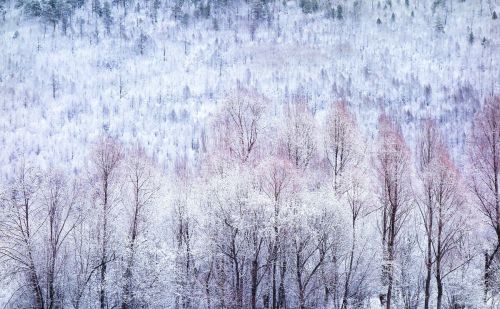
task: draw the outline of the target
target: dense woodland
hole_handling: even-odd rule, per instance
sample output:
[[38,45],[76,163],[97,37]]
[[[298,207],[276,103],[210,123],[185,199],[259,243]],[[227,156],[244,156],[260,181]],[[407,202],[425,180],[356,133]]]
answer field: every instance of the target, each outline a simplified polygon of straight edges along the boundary
[[177,162],[175,173],[165,180],[140,146],[126,147],[110,136],[103,136],[93,144],[85,173],[72,177],[63,170],[43,170],[22,160],[11,182],[3,186],[0,228],[3,283],[11,294],[6,306],[44,308],[74,307],[127,308],[152,307],[201,308],[355,308],[384,306],[388,308],[497,308],[500,291],[500,98],[490,98],[477,116],[468,138],[468,164],[460,170],[454,165],[439,128],[433,120],[426,121],[419,130],[416,153],[414,157],[398,127],[386,114],[380,116],[376,140],[369,141],[361,134],[355,118],[344,101],[333,104],[324,123],[316,123],[305,105],[299,102],[286,111],[285,122],[272,127],[265,127],[267,99],[251,91],[240,89],[229,97],[213,123],[215,136],[207,142],[203,165],[197,173],[191,173],[184,162]]
[[230,1],[222,0],[0,0],[0,306],[4,308],[301,308],[444,308],[500,308],[500,28],[498,0],[484,0]]

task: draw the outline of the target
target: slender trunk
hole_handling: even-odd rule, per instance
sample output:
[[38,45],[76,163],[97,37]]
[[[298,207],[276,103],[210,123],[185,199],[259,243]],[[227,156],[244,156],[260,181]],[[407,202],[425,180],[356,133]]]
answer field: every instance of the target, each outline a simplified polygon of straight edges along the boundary
[[349,292],[350,283],[352,272],[353,267],[354,255],[356,240],[356,232],[355,234],[356,220],[354,216],[353,215],[352,226],[352,241],[350,253],[349,255],[348,272],[347,272],[344,286],[344,290],[341,308],[343,309],[347,309],[348,304]]
[[396,208],[393,208],[391,212],[390,225],[389,237],[388,242],[388,287],[387,298],[386,309],[391,309],[392,301],[392,295],[394,276],[394,250],[396,231]]
[[436,270],[436,274],[437,292],[437,298],[436,309],[441,309],[442,307],[443,286],[440,270]]
[[29,267],[29,282],[33,291],[34,301],[34,309],[44,309],[44,303],[43,296],[41,288],[39,284],[39,280],[36,269],[33,257],[31,246],[30,216],[30,211],[29,213],[30,206],[30,202],[28,198],[25,198],[24,203],[24,221],[26,234],[25,237],[25,244],[27,248]]
[[[328,306],[330,293],[329,282],[326,275],[326,265],[323,265],[321,268],[321,276],[323,283],[324,295],[323,300],[323,304],[324,308],[327,308]],[[325,253],[323,252],[320,254],[324,255]]]
[[129,308],[129,304],[132,297],[131,292],[132,282],[132,269],[134,261],[135,251],[135,244],[138,232],[139,208],[140,210],[139,195],[139,187],[137,182],[134,193],[135,197],[135,204],[134,213],[130,238],[129,249],[130,251],[126,269],[124,275],[125,284],[123,290],[122,309],[126,309]]
[[286,308],[286,300],[285,285],[284,280],[285,282],[285,275],[287,267],[287,263],[285,259],[283,259],[281,267],[280,278],[280,284],[278,294],[278,308]]
[[298,287],[298,293],[299,309],[303,309],[305,308],[304,291],[302,282],[302,278],[301,261],[300,254],[297,250],[296,257],[296,279]]
[[425,290],[424,309],[429,309],[430,295],[430,290],[432,271],[432,238],[433,220],[433,216],[432,199],[430,189],[428,189],[428,201],[427,199],[428,207],[428,214],[427,239],[427,245],[426,268]]
[[44,309],[44,302],[41,288],[39,284],[39,279],[36,270],[31,252],[32,251],[29,251],[28,256],[29,256],[30,264],[30,283],[32,287],[34,295],[34,308],[37,309]]
[[259,282],[258,276],[259,264],[259,257],[262,244],[263,243],[263,239],[259,239],[259,237],[254,235],[254,254],[252,262],[251,273],[251,307],[252,309],[256,309],[257,301],[257,293]]
[[105,309],[106,305],[106,282],[107,260],[107,227],[108,197],[108,181],[107,174],[104,178],[103,189],[104,196],[103,205],[103,231],[101,264],[100,281],[100,295],[99,297],[100,309]]
[[387,282],[387,265],[386,260],[388,255],[387,252],[387,240],[388,222],[387,218],[388,218],[387,208],[388,208],[387,202],[384,202],[387,204],[383,205],[382,226],[382,246],[383,250],[382,252],[384,260],[382,267],[382,271],[381,278],[382,283],[384,286]]
[[127,263],[127,267],[124,274],[124,280],[125,282],[123,290],[122,303],[121,308],[123,309],[127,309],[129,308],[130,296],[130,290],[131,282],[130,284],[131,278],[131,258]]
[[55,295],[54,277],[55,269],[55,253],[52,253],[52,257],[50,262],[49,269],[47,275],[48,295],[49,299],[48,300],[48,309],[52,309],[54,307]]
[[237,308],[242,308],[242,298],[241,279],[239,266],[239,262],[237,258],[235,258],[234,261],[235,274],[236,290],[236,304]]
[[[389,273],[388,276],[388,287],[387,294],[386,305],[386,309],[390,309],[391,308],[392,292],[392,281],[393,281],[392,277],[392,273]],[[391,267],[390,265],[389,267]]]
[[[276,289],[276,273],[277,269],[276,262],[276,254],[273,253],[272,270],[272,309],[276,309],[277,307],[277,299],[276,294],[277,296]],[[278,250],[273,249],[274,252]]]
[[240,265],[238,257],[238,251],[236,247],[236,236],[238,232],[237,228],[233,234],[231,241],[231,257],[233,264],[234,270],[235,294],[233,295],[236,305],[237,308],[242,308],[242,286],[240,270]]
[[443,287],[441,271],[441,261],[443,257],[442,240],[442,230],[443,226],[442,217],[442,212],[441,205],[439,205],[438,214],[439,215],[437,224],[438,224],[437,246],[436,267],[436,272],[437,294],[437,309],[442,309],[442,303]]
[[205,291],[207,299],[207,308],[210,309],[211,307],[211,298],[209,285],[211,274],[211,270],[210,270],[206,278],[205,283]]
[[489,282],[489,256],[487,250],[484,254],[485,259],[484,276],[484,302],[486,303],[488,300]]
[[258,267],[258,263],[256,259],[255,258],[252,262],[251,277],[251,307],[252,309],[256,309],[257,295],[257,279],[258,271],[257,273]]
[[101,269],[100,278],[101,282],[100,283],[100,298],[99,296],[100,303],[100,307],[101,309],[105,309],[105,297],[106,291],[105,287],[106,273],[107,268],[106,263],[106,251],[104,248],[103,253],[104,251],[103,256],[101,261],[103,265],[102,265]]
[[276,198],[275,196],[274,221],[274,241],[272,251],[272,276],[271,280],[272,280],[271,286],[272,284],[272,309],[276,309],[278,308],[277,303],[277,294],[276,275],[277,271],[278,249],[278,207],[277,203],[278,203]]
[[191,295],[189,295],[190,291],[194,290],[193,289],[191,277],[191,256],[190,239],[190,235],[189,222],[186,223],[185,235],[186,239],[185,238],[186,248],[186,273],[187,281],[188,279],[187,285],[189,285],[189,292],[185,294],[183,304],[185,308],[190,308]]

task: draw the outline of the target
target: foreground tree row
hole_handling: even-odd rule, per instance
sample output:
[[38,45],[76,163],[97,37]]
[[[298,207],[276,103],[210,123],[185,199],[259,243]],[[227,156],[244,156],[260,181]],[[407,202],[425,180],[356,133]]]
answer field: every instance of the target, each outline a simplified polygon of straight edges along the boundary
[[177,160],[172,173],[161,174],[140,147],[127,147],[111,136],[102,137],[92,146],[84,172],[74,175],[53,168],[43,169],[21,161],[13,170],[12,180],[2,185],[0,227],[0,274],[8,295],[4,302],[7,307],[62,308],[140,308],[359,308],[382,305],[387,308],[478,308],[498,306],[500,289],[500,101],[498,97],[489,99],[478,113],[469,135],[466,165],[457,168],[437,125],[432,119],[423,121],[414,146],[408,146],[397,125],[386,115],[380,116],[377,137],[372,141],[363,137],[345,101],[332,104],[321,122],[321,115],[313,116],[306,103],[299,100],[271,116],[266,98],[251,90],[237,89],[224,103],[213,120],[199,168],[185,157]]

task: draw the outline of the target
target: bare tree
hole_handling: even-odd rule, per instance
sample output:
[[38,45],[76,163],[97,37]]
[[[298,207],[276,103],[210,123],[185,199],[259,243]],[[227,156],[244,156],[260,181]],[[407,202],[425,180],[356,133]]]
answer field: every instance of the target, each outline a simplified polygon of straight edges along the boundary
[[47,220],[45,224],[47,228],[47,242],[46,246],[47,254],[47,267],[46,272],[47,290],[47,308],[63,308],[62,297],[57,295],[62,295],[63,291],[57,291],[57,274],[60,273],[64,262],[61,258],[61,252],[65,249],[64,245],[68,236],[71,232],[81,221],[80,213],[74,210],[81,197],[79,186],[69,180],[60,172],[51,172],[47,176],[42,189],[43,205]]
[[38,199],[41,183],[41,178],[39,173],[35,168],[29,167],[23,162],[21,165],[14,181],[2,198],[2,208],[3,214],[0,224],[0,238],[2,241],[0,248],[0,257],[5,261],[12,262],[12,274],[20,273],[26,277],[27,285],[30,291],[30,302],[29,306],[37,309],[41,309],[45,308],[45,303],[41,280],[42,280],[40,267],[36,261],[38,253],[36,250],[37,246],[37,238],[43,223],[43,208]]
[[[363,180],[365,174],[363,169],[360,169],[349,178],[349,183],[345,191],[346,201],[349,207],[349,211],[351,228],[351,244],[347,258],[347,264],[343,290],[341,309],[348,309],[349,299],[354,298],[359,300],[363,298],[362,294],[356,292],[363,283],[364,280],[362,272],[359,266],[361,262],[361,257],[363,253],[359,252],[365,245],[359,243],[358,234],[362,228],[363,219],[367,217],[371,210],[368,203],[368,191]],[[355,280],[358,275],[357,282]]]
[[280,258],[280,250],[284,244],[281,244],[282,232],[282,209],[284,200],[291,189],[293,176],[293,168],[291,163],[287,159],[274,158],[262,163],[260,171],[259,181],[261,189],[271,201],[273,206],[272,225],[272,238],[269,243],[269,258],[271,282],[271,308],[275,309],[281,307],[285,300],[284,274],[286,273],[287,265],[286,259],[281,259],[281,281],[278,289],[278,282],[277,284],[278,275],[277,271],[279,266]]
[[70,233],[71,245],[72,249],[70,262],[73,272],[69,279],[71,283],[70,290],[70,300],[72,305],[75,309],[79,309],[82,304],[86,290],[94,274],[98,272],[100,269],[101,264],[99,262],[96,266],[92,259],[94,252],[91,240],[95,236],[95,232],[87,221],[86,223],[77,225]]
[[143,231],[146,227],[145,222],[146,209],[154,200],[159,189],[159,186],[156,180],[153,167],[143,150],[139,148],[126,160],[124,171],[127,183],[125,188],[131,192],[128,196],[130,200],[125,201],[125,207],[128,218],[128,242],[126,266],[123,277],[124,283],[122,298],[122,309],[126,309],[132,306],[134,300],[134,296],[132,280],[133,276],[135,259],[138,243],[138,239]]
[[[340,237],[334,233],[334,228],[335,224],[331,211],[321,210],[317,213],[310,214],[298,210],[292,224],[291,230],[292,238],[291,244],[293,255],[295,275],[295,279],[297,287],[298,303],[298,308],[303,309],[312,307],[321,297],[312,297],[315,291],[320,291],[321,283],[320,271],[327,261],[327,257],[331,255],[331,251]],[[303,207],[306,205],[295,205],[298,207]]]
[[230,156],[243,163],[249,160],[250,156],[254,151],[262,129],[262,125],[261,121],[266,103],[267,99],[253,90],[249,90],[239,87],[236,91],[227,97],[215,125],[216,134],[218,137],[218,144],[229,152]]
[[468,215],[464,208],[464,199],[462,195],[463,190],[460,185],[459,175],[450,158],[446,150],[443,147],[441,151],[438,155],[438,161],[434,171],[435,183],[433,188],[436,205],[435,217],[436,229],[432,231],[433,235],[432,245],[434,253],[435,265],[435,275],[437,286],[437,296],[436,309],[442,309],[443,287],[443,280],[450,274],[466,264],[471,259],[467,256],[462,262],[458,254],[467,232],[465,218]]
[[387,288],[387,293],[381,297],[385,303],[387,309],[392,308],[392,301],[395,278],[395,269],[396,247],[399,234],[409,214],[411,205],[410,164],[410,157],[409,152],[402,136],[397,127],[386,117],[382,116],[379,123],[379,143],[376,153],[375,164],[375,168],[378,180],[378,184],[380,189],[379,194],[381,204],[382,220],[381,228],[384,259],[383,272],[383,283]]
[[110,262],[114,259],[113,255],[109,253],[110,227],[110,213],[113,207],[117,205],[117,197],[119,181],[119,166],[123,157],[123,153],[120,145],[112,137],[106,136],[100,139],[95,146],[92,156],[92,175],[91,184],[94,190],[94,195],[96,206],[100,207],[99,237],[100,235],[100,261],[98,262],[100,273],[99,300],[100,308],[103,309],[107,307],[106,285],[107,267]]
[[339,182],[342,175],[345,171],[354,165],[359,161],[359,154],[356,143],[358,135],[356,130],[354,116],[349,112],[345,101],[341,101],[333,105],[326,120],[325,137],[324,145],[325,147],[325,156],[333,172],[334,180],[334,188],[337,193],[341,184]]
[[[273,228],[271,220],[269,220],[272,215],[272,210],[267,202],[262,202],[255,198],[255,201],[250,200],[248,209],[243,219],[245,223],[244,238],[246,245],[247,259],[250,281],[250,308],[254,309],[258,308],[258,294],[263,280],[267,274],[269,269],[269,259],[264,259],[265,256],[270,257],[268,250],[271,248],[268,245],[272,239]],[[258,182],[252,188],[252,197],[257,197],[261,194]]]
[[435,163],[443,145],[437,127],[433,121],[427,121],[423,127],[419,137],[417,154],[418,156],[418,173],[422,186],[422,191],[421,196],[418,200],[418,205],[424,224],[426,236],[426,256],[425,258],[426,272],[424,292],[424,308],[429,309],[433,260],[433,248],[432,248],[435,212],[434,179],[433,171],[435,167]]
[[489,298],[489,294],[493,283],[491,280],[495,275],[493,272],[494,266],[500,263],[500,97],[494,97],[487,100],[484,107],[479,113],[475,121],[469,140],[470,147],[469,156],[472,167],[471,177],[472,181],[471,187],[477,202],[478,208],[485,218],[494,235],[490,249],[485,252],[485,269],[484,274],[485,296],[485,302]]
[[285,130],[284,130],[281,142],[282,151],[285,157],[299,170],[305,170],[308,166],[315,154],[317,148],[314,129],[315,128],[314,119],[304,104],[298,103],[287,116]]
[[245,282],[244,274],[246,257],[244,236],[246,228],[244,218],[249,207],[248,202],[248,196],[250,188],[244,177],[237,179],[235,174],[231,174],[217,179],[217,185],[210,190],[210,197],[211,215],[213,219],[208,229],[215,248],[217,264],[215,268],[221,268],[220,272],[223,272],[227,279],[223,280],[218,288],[220,294],[219,299],[219,304],[221,307],[223,302],[228,307],[241,308],[243,305],[243,295]]
[[[173,226],[177,249],[176,263],[177,267],[175,280],[178,286],[176,293],[176,306],[183,308],[189,308],[192,304],[194,279],[195,275],[193,269],[195,268],[193,255],[193,242],[195,227],[195,221],[192,215],[189,207],[190,203],[189,194],[190,196],[188,181],[180,176],[177,182],[182,188],[179,189],[173,202]],[[209,291],[206,295],[210,295]]]

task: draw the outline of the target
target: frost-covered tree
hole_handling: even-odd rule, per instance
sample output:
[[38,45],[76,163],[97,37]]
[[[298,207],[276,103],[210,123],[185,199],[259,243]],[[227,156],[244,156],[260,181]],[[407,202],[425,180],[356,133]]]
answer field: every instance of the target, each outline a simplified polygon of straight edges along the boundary
[[379,119],[379,130],[378,143],[374,163],[378,182],[381,218],[380,225],[382,236],[383,257],[384,261],[382,267],[382,284],[387,290],[381,298],[386,308],[388,309],[392,308],[395,295],[394,290],[397,279],[396,275],[397,257],[397,246],[401,233],[410,213],[412,204],[411,180],[411,164],[409,151],[403,137],[398,127],[384,115]]
[[106,308],[108,304],[107,292],[108,288],[108,269],[109,265],[116,257],[110,245],[113,226],[113,221],[112,212],[118,204],[119,195],[118,190],[120,181],[119,172],[119,167],[123,158],[123,152],[119,143],[110,136],[104,136],[98,141],[94,147],[90,167],[92,188],[94,197],[95,210],[99,213],[96,232],[98,236],[99,282],[99,305],[101,309]]
[[43,214],[43,208],[39,198],[40,188],[42,179],[38,170],[23,163],[19,168],[14,180],[2,197],[2,218],[0,222],[0,235],[2,242],[0,249],[0,254],[3,260],[8,263],[11,273],[21,275],[21,288],[26,288],[26,297],[23,302],[25,306],[40,309],[45,308],[45,295],[43,287],[43,266],[42,261],[38,258],[41,253],[39,245],[41,232],[40,228],[44,225]]
[[46,290],[46,308],[50,309],[63,307],[65,304],[63,300],[67,292],[64,288],[66,285],[66,277],[60,274],[65,275],[67,264],[63,253],[71,247],[68,245],[70,234],[82,221],[82,212],[78,210],[78,204],[81,203],[82,193],[80,184],[71,181],[60,172],[53,172],[46,175],[41,188],[41,199],[44,210],[43,216],[46,218],[46,233],[44,246],[46,250],[46,269],[45,274]]
[[306,108],[305,104],[297,103],[288,113],[284,130],[281,139],[281,145],[283,154],[297,168],[301,170],[305,170],[311,162],[316,153],[317,147],[315,132],[315,124],[311,114]]
[[334,188],[337,192],[342,185],[343,181],[342,177],[344,173],[354,168],[360,160],[361,150],[359,136],[353,115],[348,111],[346,103],[342,101],[337,103],[332,107],[326,120],[325,129],[325,139],[324,143],[325,151],[325,156],[329,165],[332,169],[334,181]]
[[434,185],[433,171],[435,164],[443,146],[438,130],[434,122],[428,120],[423,127],[420,134],[417,153],[418,163],[418,168],[419,176],[422,182],[422,196],[419,200],[419,209],[423,218],[426,236],[426,255],[425,259],[426,271],[425,283],[424,308],[428,309],[430,305],[431,285],[433,262],[433,240],[435,203],[435,199],[433,187]]
[[127,247],[125,252],[126,260],[126,264],[123,276],[123,287],[121,309],[134,308],[136,303],[141,303],[136,298],[140,300],[142,292],[134,285],[134,279],[139,275],[136,270],[138,262],[138,252],[142,249],[140,245],[143,235],[148,223],[147,209],[153,203],[159,189],[159,185],[152,165],[142,149],[138,147],[126,160],[124,167],[124,175],[126,179],[125,190],[128,190],[123,195],[129,198],[124,202],[125,212],[127,216],[127,228],[128,232],[127,239]]
[[431,278],[435,277],[437,290],[435,306],[439,308],[443,308],[444,282],[447,277],[470,261],[463,244],[467,235],[467,228],[466,219],[468,212],[465,206],[465,199],[459,173],[453,163],[435,123],[428,120],[424,125],[419,139],[418,158],[419,175],[422,183],[422,192],[418,204],[423,221],[426,238],[426,244],[425,263],[426,267],[424,307],[430,308],[431,286]]
[[109,2],[107,1],[105,1],[102,10],[102,16],[105,27],[108,34],[110,33],[111,27],[113,23],[113,19]]
[[239,88],[232,94],[228,96],[220,112],[219,117],[215,124],[215,128],[217,136],[217,142],[222,149],[228,152],[229,156],[243,163],[255,157],[257,151],[255,150],[258,146],[258,141],[261,137],[262,131],[262,119],[265,106],[267,100],[253,90],[248,90],[243,88]]
[[484,283],[485,287],[485,300],[491,297],[493,293],[499,293],[494,287],[499,286],[495,280],[500,257],[500,99],[497,97],[491,97],[486,103],[484,107],[479,113],[474,123],[469,141],[470,147],[469,155],[471,166],[471,187],[479,210],[484,217],[488,229],[491,233],[486,240],[489,246],[484,253],[485,257]]

